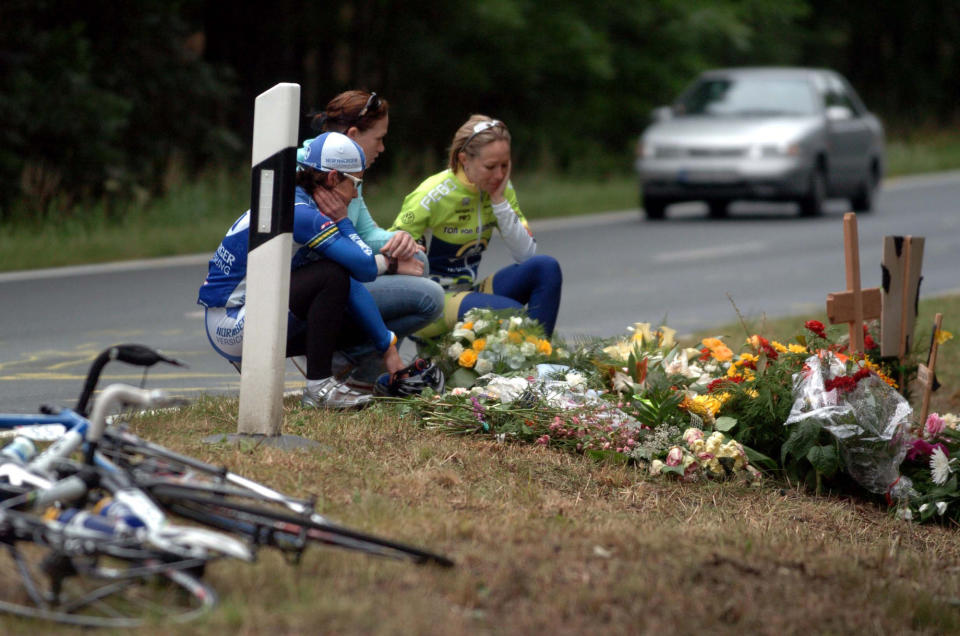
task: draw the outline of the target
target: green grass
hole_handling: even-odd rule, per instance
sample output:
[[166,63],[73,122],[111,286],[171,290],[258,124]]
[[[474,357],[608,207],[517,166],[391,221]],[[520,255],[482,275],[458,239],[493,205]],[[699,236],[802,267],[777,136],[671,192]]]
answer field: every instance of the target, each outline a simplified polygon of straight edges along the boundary
[[[42,222],[28,221],[0,224],[0,271],[6,271],[183,254],[212,252],[231,222],[249,206],[249,176],[245,168],[229,174],[225,171],[206,174],[191,183],[180,177],[167,196],[132,204],[125,210],[108,212],[102,203],[55,215]],[[626,166],[620,175],[575,177],[540,173],[518,174],[514,179],[524,213],[530,220],[633,208],[637,206],[638,186],[635,178]],[[888,175],[893,176],[960,168],[960,133],[949,131],[919,135],[908,139],[891,139],[888,144]],[[416,184],[415,180],[403,175],[380,178],[375,169],[369,176],[365,194],[368,206],[378,223],[386,227],[392,222],[405,196]],[[21,212],[19,218],[30,218]]]
[[[736,482],[683,483],[648,476],[644,471],[535,445],[500,443],[485,437],[444,435],[380,406],[352,414],[302,410],[292,398],[285,405],[286,431],[322,442],[321,450],[287,452],[252,445],[204,444],[203,437],[236,431],[237,400],[204,398],[182,411],[139,416],[130,428],[146,438],[300,496],[316,495],[320,513],[350,526],[445,553],[458,563],[451,571],[380,560],[332,549],[314,548],[295,566],[264,549],[255,564],[221,561],[207,567],[206,579],[220,594],[221,605],[205,620],[177,627],[177,634],[240,633],[436,634],[633,633],[805,634],[812,633],[956,633],[960,628],[960,578],[948,575],[960,566],[960,544],[955,527],[917,525],[893,519],[885,507],[853,497],[818,497],[771,478],[754,486]],[[725,334],[734,347],[741,335],[757,332],[787,343],[813,315],[745,325],[729,324],[704,333]],[[936,409],[960,411],[957,391],[960,342],[951,340],[941,348],[939,375],[944,387],[935,399]],[[945,329],[956,331],[960,296],[922,301],[916,341],[925,342],[933,312],[945,313]],[[9,619],[4,633],[37,633],[35,622]],[[169,625],[139,630],[141,634],[168,633]]]

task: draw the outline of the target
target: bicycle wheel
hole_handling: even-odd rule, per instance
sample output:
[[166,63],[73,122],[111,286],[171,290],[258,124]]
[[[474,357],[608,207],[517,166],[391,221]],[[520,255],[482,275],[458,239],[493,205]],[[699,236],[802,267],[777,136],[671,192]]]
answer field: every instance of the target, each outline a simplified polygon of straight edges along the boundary
[[18,514],[14,520],[7,510],[2,539],[5,549],[0,550],[0,611],[28,618],[47,620],[78,626],[124,628],[156,623],[190,621],[208,612],[216,604],[216,595],[209,587],[186,571],[203,565],[203,559],[169,561],[164,555],[145,550],[133,543],[72,537],[36,518]]
[[309,542],[313,542],[362,552],[376,556],[449,567],[455,565],[452,560],[442,555],[413,546],[331,523],[319,516],[306,513],[298,514],[274,502],[261,500],[248,493],[237,497],[237,489],[206,484],[199,487],[155,481],[139,484],[172,513],[222,530],[241,534],[258,545],[266,545],[299,555]]

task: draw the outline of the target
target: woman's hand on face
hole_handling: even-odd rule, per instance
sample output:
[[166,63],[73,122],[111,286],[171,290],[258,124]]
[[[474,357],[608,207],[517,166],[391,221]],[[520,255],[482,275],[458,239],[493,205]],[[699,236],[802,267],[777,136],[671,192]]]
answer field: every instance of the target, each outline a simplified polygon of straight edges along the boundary
[[403,260],[411,258],[418,252],[425,249],[415,241],[409,233],[401,230],[394,233],[380,251],[382,253],[388,256]]
[[401,274],[415,276],[422,276],[424,272],[424,266],[422,261],[414,257],[404,259],[398,259],[397,274]]
[[507,163],[507,167],[504,176],[502,180],[495,190],[490,192],[490,196],[491,202],[495,204],[500,203],[505,200],[505,190],[509,182],[512,166],[512,160]]
[[321,187],[317,187],[313,194],[313,198],[320,211],[336,223],[347,216],[347,206],[345,202],[335,194]]

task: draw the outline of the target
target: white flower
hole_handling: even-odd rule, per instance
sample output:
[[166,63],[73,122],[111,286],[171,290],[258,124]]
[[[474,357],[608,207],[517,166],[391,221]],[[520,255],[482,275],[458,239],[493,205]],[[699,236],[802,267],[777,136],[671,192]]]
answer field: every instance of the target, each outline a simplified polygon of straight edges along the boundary
[[447,352],[448,357],[455,359],[458,359],[463,352],[465,348],[459,343],[454,343],[448,347]]
[[484,357],[479,357],[474,367],[476,372],[482,375],[492,371],[493,367],[492,362],[488,359]]
[[913,514],[909,507],[904,507],[902,508],[898,508],[896,514],[897,517],[903,520],[909,521],[913,519]]
[[510,368],[516,370],[523,368],[526,363],[525,357],[521,356],[512,356],[507,359],[507,363]]
[[953,471],[950,466],[952,460],[948,458],[939,446],[934,449],[930,457],[930,468],[932,478],[935,484],[940,485],[945,483]]
[[489,326],[489,322],[481,319],[474,322],[473,329],[475,333],[481,333]]
[[574,390],[584,386],[586,381],[584,377],[578,373],[574,372],[570,372],[565,374],[564,378],[569,387]]
[[930,507],[930,503],[925,503],[921,505],[920,505],[918,509],[918,511],[922,514]]
[[937,513],[942,516],[946,511],[948,506],[947,502],[939,501],[934,503],[937,509]]
[[472,343],[476,337],[475,333],[472,330],[460,328],[462,329],[455,329],[451,334],[453,338],[462,339],[467,340]]
[[536,354],[536,344],[528,342],[525,342],[520,345],[520,350],[523,355],[528,357]]
[[514,316],[510,318],[510,326],[516,328],[520,328],[523,324],[523,319],[518,316]]

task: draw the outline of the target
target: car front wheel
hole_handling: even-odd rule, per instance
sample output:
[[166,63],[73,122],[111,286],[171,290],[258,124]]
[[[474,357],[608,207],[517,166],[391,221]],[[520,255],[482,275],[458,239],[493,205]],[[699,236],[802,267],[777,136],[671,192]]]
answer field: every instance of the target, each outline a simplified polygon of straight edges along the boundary
[[824,173],[823,168],[818,166],[812,170],[807,191],[803,198],[799,202],[801,216],[810,217],[818,216],[822,213],[826,197],[826,179]]

